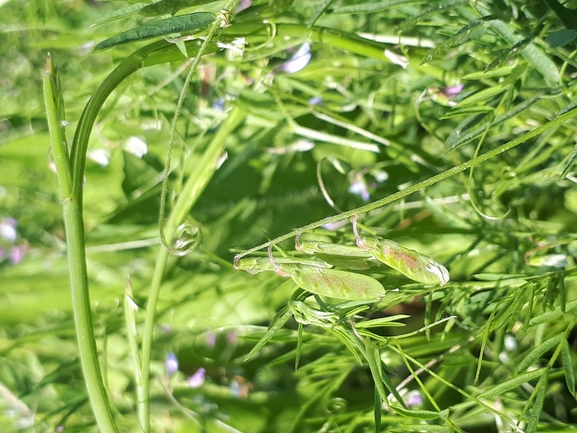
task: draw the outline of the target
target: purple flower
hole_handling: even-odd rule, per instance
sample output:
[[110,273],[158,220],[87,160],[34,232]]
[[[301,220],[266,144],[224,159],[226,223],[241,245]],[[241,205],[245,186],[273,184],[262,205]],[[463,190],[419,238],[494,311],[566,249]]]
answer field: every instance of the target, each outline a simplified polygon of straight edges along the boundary
[[178,359],[175,353],[173,352],[168,352],[166,355],[165,365],[166,369],[166,373],[168,377],[172,375],[178,371],[179,363]]
[[415,390],[413,391],[409,391],[405,397],[405,399],[407,406],[411,407],[412,406],[421,406],[423,402],[421,394],[417,391]]
[[359,179],[355,181],[354,181],[348,189],[350,193],[361,196],[361,197],[364,202],[368,202],[370,198],[370,194],[368,190],[367,185],[364,181],[363,181]]
[[15,265],[21,262],[28,249],[26,244],[23,244],[23,245],[11,247],[9,251],[8,259],[11,264]]
[[447,87],[440,89],[443,94],[447,97],[449,98],[453,98],[459,94],[463,89],[464,88],[464,84],[459,84],[459,85]]
[[236,10],[236,13],[238,13],[245,9],[246,9],[252,5],[252,1],[250,0],[241,0]]
[[309,97],[308,103],[311,105],[317,105],[321,103],[322,102],[322,98],[319,96],[315,96],[310,98]]
[[194,374],[188,378],[187,382],[190,388],[199,388],[204,383],[206,370],[205,369],[201,367]]

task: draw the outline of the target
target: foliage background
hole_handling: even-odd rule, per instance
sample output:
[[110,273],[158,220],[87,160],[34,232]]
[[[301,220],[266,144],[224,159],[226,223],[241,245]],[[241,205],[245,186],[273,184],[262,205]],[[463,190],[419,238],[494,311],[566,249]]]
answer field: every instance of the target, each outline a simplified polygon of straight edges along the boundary
[[[567,3],[561,17],[553,12],[557,2],[333,2],[317,24],[364,37],[355,50],[343,50],[322,42],[311,43],[312,60],[301,72],[274,73],[308,37],[306,30],[289,40],[252,37],[242,58],[225,51],[207,58],[192,83],[180,122],[170,192],[176,193],[225,115],[220,102],[234,99],[249,113],[244,123],[229,140],[227,157],[190,215],[203,226],[203,246],[186,257],[171,259],[162,287],[153,352],[153,431],[374,431],[372,376],[329,329],[305,326],[299,370],[294,370],[298,332],[293,320],[250,362],[242,361],[295,288],[274,274],[251,275],[233,270],[232,255],[334,213],[321,193],[315,170],[321,162],[324,184],[338,207],[347,210],[388,196],[548,123],[575,98],[575,41],[559,45],[559,38],[570,39],[574,5]],[[573,226],[577,209],[573,165],[576,121],[570,120],[481,165],[364,216],[362,223],[373,231],[432,256],[449,267],[452,282],[442,288],[423,287],[382,268],[373,272],[389,290],[384,302],[364,315],[373,318],[406,313],[402,328],[382,327],[373,331],[392,340],[380,354],[395,385],[409,375],[406,356],[425,362],[438,359],[432,371],[406,387],[418,393],[415,409],[450,410],[450,421],[384,412],[382,431],[513,431],[511,420],[530,431],[574,431],[577,416],[573,372],[576,360],[574,257],[577,248]],[[92,23],[121,6],[113,2],[1,1],[0,214],[5,235],[16,220],[17,240],[3,235],[0,271],[0,366],[1,424],[9,431],[51,431],[65,425],[67,431],[95,431],[77,359],[59,194],[51,163],[41,86],[47,50],[60,68],[69,137],[88,98],[117,63],[136,49],[131,45],[91,54],[93,44],[144,21],[138,15],[90,29]],[[158,247],[158,205],[169,127],[184,77],[182,62],[143,69],[125,82],[104,107],[92,137],[86,171],[85,212],[91,292],[96,330],[106,378],[122,431],[136,431],[135,392],[123,310],[124,287],[129,274],[141,321]],[[252,2],[271,23],[307,24],[323,1],[267,2]],[[316,232],[318,238],[353,245],[349,226]],[[371,48],[386,49],[409,60],[405,68],[387,58],[368,55]],[[164,366],[167,353],[177,354],[180,371],[168,377]],[[461,84],[465,86],[452,103],[440,90]],[[207,372],[200,387],[187,380],[202,368]],[[378,147],[378,152],[355,149],[357,141]],[[454,318],[423,332],[423,326],[449,316]],[[341,173],[325,158],[339,158],[345,170]],[[148,152],[140,157],[134,147],[145,142]],[[538,48],[540,54],[522,55],[527,46]],[[292,240],[281,245],[292,251]]]

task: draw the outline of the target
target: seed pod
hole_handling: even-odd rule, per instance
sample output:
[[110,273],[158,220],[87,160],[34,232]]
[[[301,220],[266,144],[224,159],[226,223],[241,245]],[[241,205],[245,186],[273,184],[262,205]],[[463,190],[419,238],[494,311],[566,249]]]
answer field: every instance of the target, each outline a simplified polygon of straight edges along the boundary
[[385,295],[385,288],[375,279],[366,275],[350,272],[323,268],[319,268],[304,266],[296,266],[292,271],[291,276],[295,283],[303,289],[312,293],[333,298],[351,300],[377,300]]
[[363,270],[368,269],[373,265],[377,263],[371,252],[356,246],[345,246],[331,243],[316,241],[298,241],[295,245],[297,250],[307,254],[313,254],[318,258],[335,266],[342,267],[352,270]]
[[286,274],[290,275],[294,274],[294,270],[297,265],[303,265],[314,268],[329,268],[333,266],[320,260],[311,260],[286,257],[274,258],[274,263],[267,257],[252,257],[241,259],[235,262],[235,268],[245,271],[252,274],[256,274],[265,271],[275,271],[279,270]]
[[427,284],[438,284],[442,286],[448,282],[450,278],[449,273],[445,267],[431,258],[414,250],[403,247],[394,241],[380,238],[373,238],[357,237],[357,245],[370,251],[375,258],[380,261],[415,281]]

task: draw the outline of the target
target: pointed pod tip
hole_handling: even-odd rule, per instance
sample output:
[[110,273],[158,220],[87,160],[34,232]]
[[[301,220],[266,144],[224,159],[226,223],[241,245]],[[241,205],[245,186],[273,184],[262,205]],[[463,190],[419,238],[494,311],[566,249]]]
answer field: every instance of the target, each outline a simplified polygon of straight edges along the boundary
[[47,74],[51,74],[53,71],[53,62],[50,51],[49,53],[48,51],[47,55],[45,67],[45,73]]

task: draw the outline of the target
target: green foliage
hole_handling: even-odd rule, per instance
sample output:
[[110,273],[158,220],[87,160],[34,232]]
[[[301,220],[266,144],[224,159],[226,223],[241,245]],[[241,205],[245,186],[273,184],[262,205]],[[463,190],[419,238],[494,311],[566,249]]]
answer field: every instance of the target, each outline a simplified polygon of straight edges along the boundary
[[[73,0],[1,2],[0,87],[0,310],[0,423],[3,431],[99,431],[82,369],[76,332],[78,298],[70,298],[70,258],[83,261],[61,221],[69,203],[82,204],[90,304],[90,323],[113,419],[119,431],[296,431],[574,431],[577,415],[575,387],[577,286],[575,217],[577,213],[575,74],[575,10],[572,2],[470,1],[255,1],[243,12],[221,13],[225,2],[174,0],[88,4]],[[409,259],[440,266],[436,281],[411,273]],[[48,50],[61,76],[49,67],[46,117],[42,87]],[[160,24],[205,16],[204,24],[159,30]],[[97,42],[119,36],[107,51],[89,52]],[[378,296],[351,296],[365,282]],[[192,37],[173,43],[162,38],[183,32]],[[159,39],[134,52],[144,36]],[[178,369],[168,368],[169,353],[178,357]],[[361,237],[348,223],[357,215]]]

